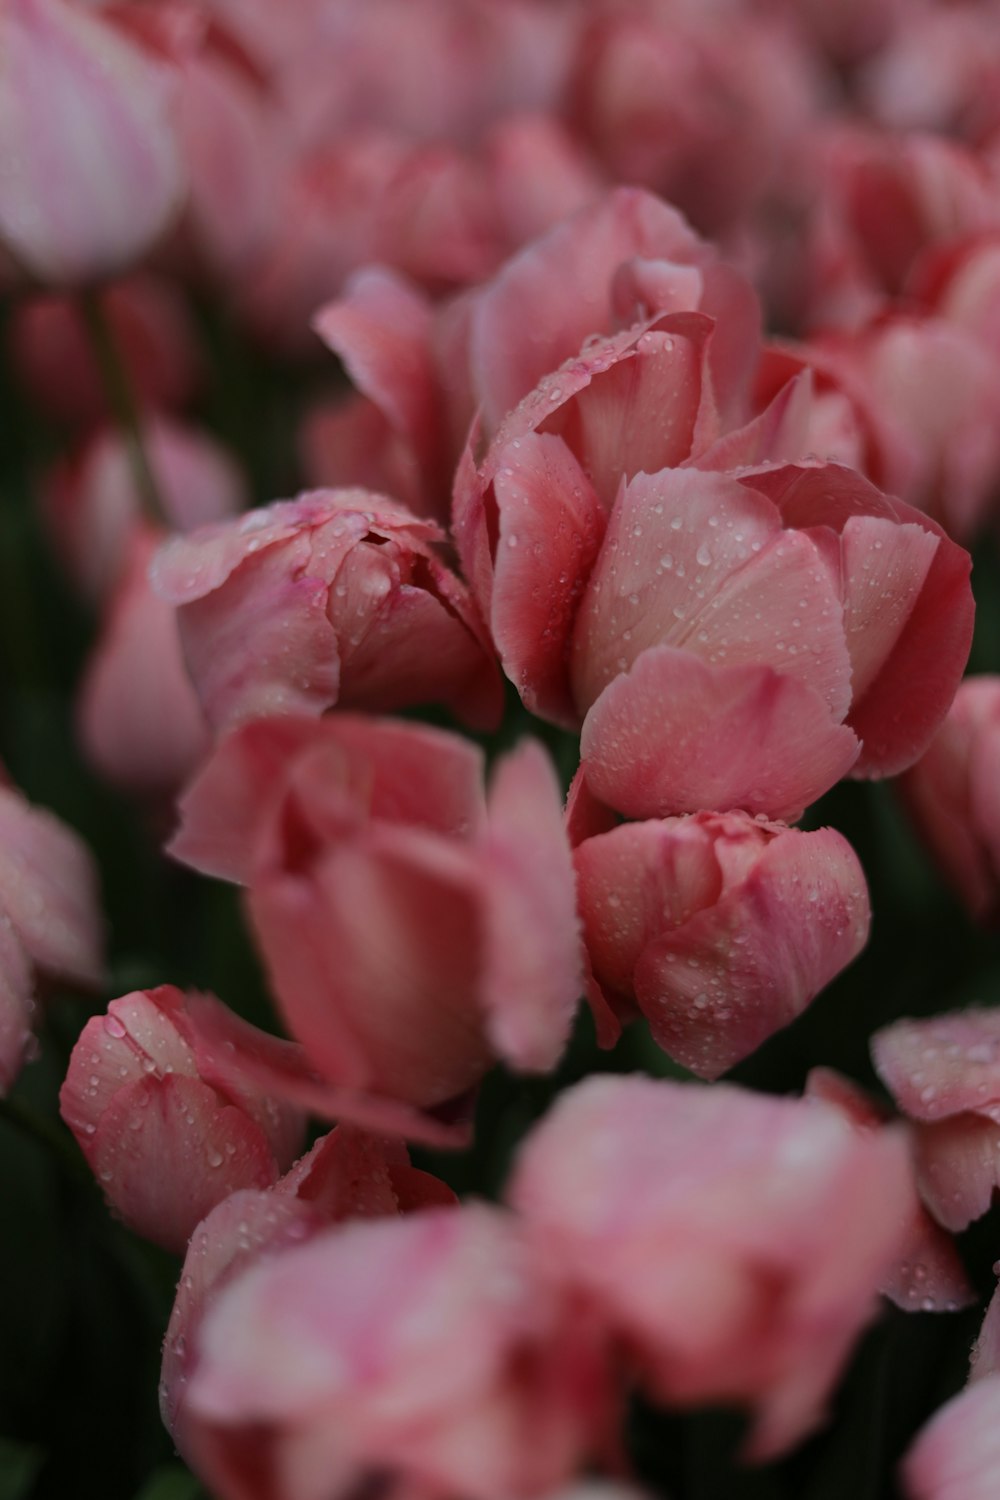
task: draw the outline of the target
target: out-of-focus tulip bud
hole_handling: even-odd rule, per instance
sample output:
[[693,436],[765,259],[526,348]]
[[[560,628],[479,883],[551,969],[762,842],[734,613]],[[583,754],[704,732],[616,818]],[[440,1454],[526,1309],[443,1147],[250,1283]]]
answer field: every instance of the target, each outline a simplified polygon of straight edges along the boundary
[[[94,436],[72,460],[54,470],[43,493],[44,517],[55,549],[82,593],[93,603],[105,599],[119,579],[134,548],[130,534],[142,511],[143,501],[137,489],[135,467],[127,442],[117,429],[107,429]],[[165,515],[160,519],[181,533],[240,512],[247,498],[244,477],[226,450],[205,434],[158,415],[143,424],[142,437],[145,454]]]
[[772,1033],[793,1020],[826,984],[862,950],[871,917],[863,873],[850,844],[834,829],[804,832],[758,821],[745,814],[702,814],[692,817],[628,824],[583,842],[575,852],[580,910],[596,989],[598,1025],[606,1029],[608,1009],[621,1021],[641,1011],[663,1050],[702,1077],[714,1078],[756,1049]]
[[112,1207],[131,1228],[168,1249],[182,1253],[195,1226],[217,1204],[238,1188],[269,1188],[294,1158],[302,1137],[301,1115],[271,1100],[246,1079],[236,1083],[232,1070],[222,1084],[199,1062],[197,1029],[181,992],[169,986],[133,993],[110,1003],[107,1015],[92,1018],[75,1045],[60,1097],[61,1111]]
[[164,1345],[160,1397],[163,1420],[183,1451],[186,1389],[196,1361],[196,1333],[206,1309],[238,1272],[288,1244],[300,1243],[324,1228],[349,1219],[394,1216],[424,1208],[451,1206],[457,1199],[442,1181],[411,1166],[405,1146],[396,1141],[386,1141],[344,1125],[322,1137],[270,1190],[238,1190],[212,1210],[191,1236]]
[[124,562],[103,625],[80,686],[77,707],[78,734],[86,757],[102,776],[125,791],[150,800],[171,796],[192,773],[209,748],[211,736],[198,699],[184,666],[175,612],[154,593],[149,580],[150,561],[163,537],[151,528],[134,524],[125,546]]
[[[927,1312],[950,1312],[970,1305],[977,1300],[952,1237],[934,1220],[922,1202],[914,1196],[905,1225],[905,1242],[901,1258],[891,1269],[880,1288],[883,1294],[904,1310]],[[885,1129],[891,1117],[878,1109],[873,1100],[849,1079],[829,1069],[815,1068],[806,1079],[805,1097],[821,1099],[839,1109],[857,1130],[870,1132]]]
[[[401,1102],[414,1111],[446,1106],[476,1085],[497,1056],[520,1071],[547,1072],[555,1066],[567,1042],[582,982],[573,875],[554,771],[540,746],[528,741],[500,760],[484,796],[481,754],[467,740],[422,726],[337,714],[321,721],[279,718],[248,724],[221,742],[182,801],[183,823],[172,852],[199,869],[246,881],[250,916],[283,1013],[319,1078],[340,1091],[333,1110],[337,1118],[356,1119],[361,1100],[386,1106]],[[223,1056],[240,1048],[240,1037],[217,1038],[216,1054]]]
[[[100,307],[126,371],[132,393],[143,407],[174,410],[188,400],[197,384],[199,369],[196,335],[186,303],[178,288],[166,279],[144,272],[119,281],[100,293]],[[111,417],[104,384],[77,300],[54,294],[22,299],[12,309],[9,333],[11,353],[17,372],[36,401],[57,420],[87,426]]]
[[1000,1491],[1000,1374],[993,1374],[962,1391],[939,1410],[922,1430],[904,1460],[902,1475],[904,1493],[908,1500],[992,1500]]
[[942,870],[975,920],[989,923],[1000,917],[1000,675],[966,678],[959,687],[946,720],[921,760],[900,780],[899,788],[914,822]]
[[501,685],[478,613],[464,586],[436,554],[444,533],[386,497],[364,491],[316,491],[170,542],[154,563],[153,578],[161,598],[176,606],[186,662],[210,724],[217,731],[278,711],[320,714],[335,705],[383,710],[444,701],[467,723],[478,728],[494,727],[502,705]]
[[[570,1480],[594,1442],[599,1390],[585,1330],[550,1279],[543,1277],[515,1222],[495,1209],[480,1205],[329,1228],[301,1246],[282,1249],[233,1279],[206,1313],[198,1338],[200,1355],[187,1391],[186,1438],[189,1460],[219,1497],[345,1500],[373,1472],[386,1475],[404,1491],[441,1500],[450,1494],[490,1500],[544,1493]],[[261,1460],[247,1467],[248,1441]]]
[[88,283],[125,270],[155,242],[180,206],[185,180],[171,119],[172,78],[168,66],[138,48],[97,12],[60,0],[7,0],[0,18],[0,238],[29,275],[57,286]]
[[0,769],[0,1096],[11,1086],[32,1046],[35,978],[89,988],[96,988],[103,978],[103,932],[99,907],[97,874],[89,852],[76,835],[49,812],[31,806],[15,788],[5,783]]
[[631,1077],[588,1080],[565,1093],[523,1144],[507,1198],[525,1218],[546,1261],[619,1342],[629,1369],[653,1399],[684,1407],[738,1403],[754,1411],[747,1456],[764,1460],[788,1450],[821,1420],[828,1397],[858,1334],[874,1313],[876,1290],[904,1246],[903,1224],[915,1197],[903,1131],[859,1135],[837,1111],[817,1101],[776,1099],[717,1084],[710,1088]]
[[875,1069],[900,1108],[913,1122],[919,1192],[934,1216],[946,1228],[958,1232],[986,1212],[1000,1183],[1000,1009],[974,1009],[921,1020],[902,1019],[878,1032],[871,1041]]

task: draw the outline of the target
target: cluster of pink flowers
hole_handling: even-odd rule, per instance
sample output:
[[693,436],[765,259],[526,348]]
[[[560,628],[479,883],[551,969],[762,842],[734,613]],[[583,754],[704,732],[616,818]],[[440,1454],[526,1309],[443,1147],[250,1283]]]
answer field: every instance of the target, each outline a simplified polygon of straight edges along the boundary
[[[243,911],[286,1037],[259,1030],[214,996],[162,985],[116,997],[79,1032],[61,1094],[62,1113],[116,1216],[185,1261],[164,1349],[161,1410],[181,1453],[221,1500],[330,1500],[384,1492],[413,1500],[522,1500],[576,1493],[588,1471],[621,1476],[624,1408],[634,1392],[668,1410],[732,1404],[749,1412],[747,1460],[784,1455],[817,1427],[880,1291],[905,1309],[948,1312],[976,1301],[953,1238],[987,1210],[1000,1183],[1000,1011],[898,1020],[872,1039],[873,1063],[901,1118],[839,1074],[815,1069],[795,1099],[714,1082],[791,1022],[865,947],[872,911],[859,857],[835,828],[794,825],[838,781],[901,775],[902,801],[974,920],[1000,912],[1000,677],[963,678],[973,635],[969,545],[995,520],[1000,453],[1000,12],[984,0],[820,4],[759,0],[207,0],[201,5],[8,0],[0,14],[0,283],[14,300],[8,348],[22,385],[72,439],[40,485],[41,515],[61,565],[100,622],[75,705],[79,743],[96,772],[137,800],[173,860],[243,888]],[[0,1087],[11,1087],[29,1048],[35,979],[101,987],[101,922],[90,858],[68,829],[0,786]],[[467,1146],[486,1073],[551,1074],[564,1058],[583,1001],[602,1049],[638,1024],[688,1081],[596,1076],[570,1087],[521,1141],[499,1205],[462,1201],[406,1151]],[[211,376],[193,307],[204,302],[316,385],[296,431],[302,492],[257,506],[241,457],[183,415]],[[1000,1491],[1000,1302],[992,1303],[968,1387],[918,1438],[903,1469],[908,1500],[976,1500]]]

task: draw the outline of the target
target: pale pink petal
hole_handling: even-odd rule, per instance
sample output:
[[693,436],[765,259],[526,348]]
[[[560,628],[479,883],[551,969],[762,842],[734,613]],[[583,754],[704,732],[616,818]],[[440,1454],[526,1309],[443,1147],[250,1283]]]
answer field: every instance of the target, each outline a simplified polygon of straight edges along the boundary
[[632,1077],[588,1079],[565,1093],[523,1144],[507,1194],[554,1269],[619,1336],[622,1357],[649,1396],[672,1405],[739,1404],[756,1414],[747,1456],[765,1459],[786,1450],[817,1424],[858,1332],[874,1311],[874,1288],[900,1248],[900,1225],[913,1196],[903,1135],[890,1130],[862,1138],[834,1110],[819,1103],[770,1098],[719,1085],[708,1088]]
[[124,568],[110,604],[104,625],[81,682],[77,707],[78,732],[85,755],[97,771],[113,784],[141,796],[170,795],[192,771],[210,747],[207,722],[184,664],[174,609],[155,595],[148,579],[148,566],[158,538],[134,531]]
[[[977,1299],[953,1239],[931,1216],[923,1202],[915,1199],[906,1223],[906,1235],[901,1258],[892,1269],[880,1288],[884,1295],[904,1310],[928,1312],[950,1312],[973,1304]],[[813,1068],[807,1078],[803,1096],[818,1098],[839,1108],[859,1130],[880,1130],[888,1123],[888,1118],[853,1081],[828,1068]]]
[[219,1085],[228,1085],[230,1080],[252,1081],[266,1094],[326,1120],[343,1120],[379,1136],[404,1138],[433,1148],[457,1148],[468,1144],[469,1131],[463,1122],[450,1123],[421,1112],[400,1101],[327,1082],[310,1067],[302,1046],[269,1036],[245,1022],[218,1001],[203,995],[189,997],[189,1008],[196,1025],[196,1047],[199,1067]]
[[249,894],[250,913],[275,992],[293,1033],[302,1040],[312,1062],[334,1083],[355,1089],[380,1092],[423,1107],[443,1103],[475,1083],[488,1064],[489,1053],[476,1000],[483,939],[478,897],[468,853],[419,830],[375,824],[365,839],[332,846],[321,853],[308,878],[262,868]]
[[[991,1298],[979,1333],[971,1351],[969,1379],[969,1385],[1000,1373],[1000,1294],[995,1290]],[[994,1266],[994,1274],[998,1269]]]
[[162,1421],[182,1451],[186,1451],[184,1421],[187,1387],[197,1359],[195,1336],[212,1297],[245,1265],[285,1246],[298,1243],[322,1224],[321,1216],[306,1203],[268,1191],[239,1189],[220,1202],[194,1230],[189,1243],[168,1328],[164,1340],[159,1392]]
[[312,324],[324,342],[340,356],[356,389],[371,400],[385,418],[391,431],[403,438],[415,453],[429,493],[437,482],[444,501],[444,423],[440,388],[432,351],[432,307],[423,294],[397,274],[383,267],[368,267],[347,281],[342,297],[320,309]]
[[265,1188],[277,1179],[278,1169],[262,1131],[241,1109],[222,1103],[213,1089],[197,1079],[170,1074],[160,1078],[147,1077],[118,1090],[103,1112],[91,1144],[90,1159],[95,1174],[110,1203],[131,1229],[172,1251],[182,1252],[193,1230],[208,1211],[237,1188]]
[[994,1500],[1000,1486],[1000,1375],[993,1375],[962,1392],[942,1407],[922,1430],[905,1458],[902,1474],[907,1500]]
[[0,786],[0,902],[32,962],[47,976],[90,987],[100,986],[103,976],[103,925],[98,903],[98,878],[90,853],[77,835],[51,813],[31,806],[16,790]]
[[206,873],[242,882],[248,879],[257,834],[282,790],[281,778],[305,751],[322,757],[315,770],[357,803],[358,814],[463,836],[473,833],[483,818],[482,752],[468,740],[426,726],[341,714],[319,721],[288,716],[256,721],[226,737],[179,801],[181,824],[169,847],[172,856]]
[[604,512],[584,473],[562,440],[548,435],[529,434],[502,451],[493,485],[499,523],[489,621],[505,671],[516,686],[527,709],[571,728],[579,721],[567,680],[567,652],[579,601],[600,546],[605,526]]
[[939,539],[917,525],[902,525],[875,517],[852,517],[845,525],[842,536],[845,631],[853,669],[854,698],[862,699],[904,633],[939,546]]
[[785,382],[762,412],[744,425],[719,437],[710,447],[691,460],[693,466],[703,471],[725,471],[782,459],[799,457],[811,447],[808,438],[810,413],[815,398],[811,371],[805,369]]
[[[938,540],[932,561],[902,631],[874,678],[855,699],[848,721],[863,744],[854,775],[889,776],[906,768],[920,755],[945,716],[963,672],[972,638],[974,606],[969,580],[971,560],[934,522],[899,501],[883,496],[856,473],[836,465],[800,464],[761,470],[742,479],[777,504],[787,525],[798,527],[830,527],[845,533],[853,517],[876,517],[919,527]],[[909,565],[920,566],[919,549]],[[852,591],[859,587],[856,580],[847,584]]]
[[767,666],[804,681],[825,699],[835,722],[844,716],[850,703],[851,664],[844,645],[838,592],[810,537],[781,531],[775,507],[728,477],[689,469],[635,477],[619,496],[581,608],[574,643],[574,688],[579,703],[587,708],[607,684],[649,646],[682,646],[713,664]]
[[9,1090],[19,1073],[31,1044],[34,1007],[32,975],[28,956],[13,926],[5,915],[0,915],[0,1099]]
[[484,732],[496,727],[502,710],[501,684],[491,652],[485,650],[471,602],[462,587],[435,558],[411,558],[390,544],[355,548],[337,572],[328,613],[335,631],[341,655],[339,701],[346,707],[369,707],[377,710],[400,709],[428,702],[444,702],[471,728]]
[[619,188],[595,205],[583,210],[513,257],[476,300],[472,321],[471,364],[474,382],[483,395],[484,418],[493,429],[542,378],[576,353],[588,336],[612,331],[612,277],[618,266],[638,255],[691,264],[704,256],[707,248],[677,212],[649,193],[633,188]]
[[708,831],[697,819],[632,823],[584,840],[575,850],[580,912],[590,960],[603,985],[624,998],[633,995],[635,967],[647,945],[667,928],[679,927],[703,907],[711,906],[722,893],[723,875]]
[[697,314],[679,314],[663,318],[645,332],[633,333],[627,348],[610,360],[599,343],[581,353],[579,363],[590,366],[590,378],[573,399],[561,399],[563,371],[545,378],[534,394],[539,407],[548,403],[551,412],[538,423],[539,430],[561,435],[579,460],[602,503],[610,506],[622,478],[673,467],[714,439],[718,427],[706,364],[707,349],[712,329],[711,321]]
[[733,890],[645,948],[635,968],[635,993],[655,1039],[668,1054],[702,1077],[713,1079],[755,1050],[768,1037],[800,1015],[813,997],[859,954],[867,939],[870,911],[863,873],[853,849],[839,833],[827,829],[809,833],[792,830],[775,837],[750,872]]
[[968,1110],[990,1116],[1000,1124],[1000,1009],[972,1009],[919,1020],[903,1019],[877,1032],[872,1040],[872,1053],[876,1070],[901,1109],[914,1119],[933,1121]]
[[656,647],[642,653],[629,673],[615,679],[592,707],[584,723],[580,751],[591,790],[605,803],[634,818],[660,816],[709,808],[737,808],[792,820],[850,769],[859,751],[852,731],[833,721],[819,696],[803,682],[779,675],[769,667],[724,667],[708,665],[684,650]]
[[490,1041],[500,1056],[522,1071],[545,1072],[554,1068],[567,1043],[583,985],[582,956],[572,859],[562,817],[560,787],[550,760],[537,742],[526,741],[502,760],[495,771],[489,793],[489,826],[481,847],[484,854],[484,981],[482,998]]
[[337,1226],[248,1270],[228,1287],[205,1318],[200,1337],[201,1359],[190,1384],[188,1412],[202,1427],[194,1452],[216,1482],[239,1467],[233,1439],[262,1421],[274,1437],[272,1472],[299,1476],[295,1492],[312,1497],[346,1494],[375,1463],[425,1491],[464,1494],[480,1500],[546,1492],[575,1472],[596,1413],[572,1376],[577,1342],[561,1301],[535,1272],[534,1263],[513,1222],[495,1209],[478,1206]]
[[0,171],[0,236],[33,276],[52,283],[85,284],[129,267],[158,238],[180,206],[184,185],[184,172],[170,116],[173,81],[168,67],[133,45],[99,13],[50,0],[11,0],[0,20],[0,132],[6,144]]
[[151,991],[137,991],[110,1002],[106,1015],[94,1016],[86,1023],[75,1045],[60,1096],[60,1111],[89,1160],[91,1143],[102,1114],[118,1090],[149,1076],[176,1074],[197,1078],[198,1072],[194,1051],[178,1024],[185,1000],[180,991],[170,985]]
[[970,1112],[931,1122],[920,1122],[914,1127],[918,1182],[921,1196],[938,1222],[953,1232],[959,1232],[986,1213],[1000,1184],[1000,1126],[984,1116]]
[[337,636],[327,614],[328,583],[305,572],[309,548],[303,537],[301,572],[296,572],[285,548],[273,547],[249,558],[228,581],[224,597],[213,594],[189,603],[177,617],[186,661],[208,721],[217,733],[245,721],[275,713],[322,713],[337,701],[340,672]]

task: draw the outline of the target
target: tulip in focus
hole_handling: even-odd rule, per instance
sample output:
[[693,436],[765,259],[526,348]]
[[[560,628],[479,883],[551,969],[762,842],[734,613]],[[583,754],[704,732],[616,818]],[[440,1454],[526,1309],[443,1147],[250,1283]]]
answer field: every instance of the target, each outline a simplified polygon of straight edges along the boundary
[[575,851],[580,910],[594,979],[594,1002],[599,1027],[611,1041],[622,1021],[641,1011],[655,1040],[670,1056],[703,1077],[713,1079],[753,1051],[777,1029],[790,1023],[825,985],[863,949],[871,917],[863,873],[850,844],[832,828],[807,833],[757,821],[744,814],[703,813],[693,817],[627,824],[584,841]]
[[437,556],[443,533],[392,500],[363,490],[315,491],[171,541],[158,556],[152,572],[159,597],[175,606],[187,665],[208,720],[217,732],[275,712],[320,714],[333,706],[396,709],[431,702],[445,702],[466,724],[479,729],[494,727],[501,710],[500,685],[476,609],[461,582]]
[[523,1142],[507,1198],[525,1220],[550,1268],[621,1343],[626,1368],[651,1399],[680,1407],[733,1404],[751,1408],[754,1416],[746,1456],[762,1461],[789,1450],[817,1425],[856,1339],[875,1311],[875,1291],[904,1246],[903,1225],[915,1199],[903,1133],[857,1134],[836,1110],[821,1103],[765,1097],[724,1085],[681,1085],[642,1078],[592,1078],[566,1092]]
[[955,888],[973,919],[989,924],[1000,916],[1000,676],[967,677],[960,686],[945,721],[920,761],[901,779],[899,786],[906,806],[918,830],[950,884]]
[[269,1188],[293,1160],[302,1140],[302,1121],[297,1112],[275,1102],[231,1070],[223,1083],[200,1064],[197,1025],[185,996],[169,985],[155,990],[136,992],[111,1002],[106,1015],[91,1018],[75,1045],[60,1097],[60,1109],[113,1209],[130,1228],[169,1250],[182,1253],[195,1226],[217,1204],[239,1188]]
[[100,280],[128,268],[155,243],[180,206],[185,182],[171,118],[173,80],[166,64],[143,51],[97,11],[62,0],[7,0],[0,18],[0,241],[24,270],[43,283],[74,286]]

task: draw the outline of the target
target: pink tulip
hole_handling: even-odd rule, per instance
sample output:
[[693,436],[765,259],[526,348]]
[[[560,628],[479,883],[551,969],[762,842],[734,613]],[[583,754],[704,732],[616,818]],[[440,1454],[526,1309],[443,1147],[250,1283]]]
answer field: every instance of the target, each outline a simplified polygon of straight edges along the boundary
[[963,1011],[923,1020],[902,1019],[877,1032],[871,1044],[876,1070],[903,1113],[913,1120],[919,1191],[932,1213],[944,1227],[958,1232],[987,1211],[1000,1181],[1000,1011],[993,1009]]
[[32,1024],[35,1010],[32,968],[24,947],[9,919],[4,914],[0,919],[0,1097],[4,1096],[13,1084],[31,1051],[33,1040]]
[[[114,428],[96,433],[72,459],[59,465],[50,476],[42,496],[45,520],[54,546],[74,582],[92,603],[105,599],[118,582],[132,546],[130,539],[145,502],[137,490],[134,462],[124,437]],[[240,471],[226,450],[205,434],[160,415],[145,422],[142,434],[145,453],[165,514],[161,519],[182,532],[225,518],[243,509],[246,499],[246,484]]]
[[159,238],[179,208],[185,184],[171,117],[173,81],[169,67],[138,47],[101,14],[58,0],[7,0],[0,26],[0,238],[25,270],[42,282],[72,286],[99,280],[128,268]]
[[162,1418],[179,1446],[184,1449],[186,1389],[196,1362],[196,1334],[206,1310],[238,1272],[286,1245],[299,1243],[332,1224],[350,1219],[393,1216],[423,1208],[446,1206],[456,1201],[447,1186],[434,1177],[411,1166],[405,1148],[342,1125],[322,1138],[276,1184],[262,1192],[240,1188],[217,1205],[194,1231],[187,1252],[164,1345],[160,1393]]
[[621,1344],[626,1368],[653,1400],[681,1406],[740,1404],[755,1413],[747,1456],[765,1460],[791,1448],[822,1419],[829,1395],[858,1334],[873,1314],[875,1290],[902,1248],[902,1226],[913,1197],[904,1138],[893,1130],[860,1136],[835,1109],[818,1102],[768,1098],[721,1085],[706,1088],[631,1077],[591,1079],[564,1093],[522,1147],[508,1195],[552,1269]]
[[882,489],[935,518],[960,542],[968,542],[982,527],[992,505],[1000,467],[1000,357],[969,332],[942,318],[896,314],[883,316],[864,329],[776,352],[763,373],[762,393],[765,397],[795,368],[812,367],[821,384],[809,420],[808,451],[855,466]]
[[[198,1361],[186,1395],[190,1462],[221,1500],[341,1500],[374,1472],[384,1473],[399,1492],[441,1500],[456,1495],[483,1500],[542,1494],[570,1480],[593,1442],[596,1405],[585,1331],[548,1280],[542,1277],[516,1225],[495,1208],[476,1206],[338,1226],[252,1266],[225,1287],[200,1326]],[[257,1456],[247,1466],[248,1442]]]
[[[199,380],[199,359],[195,330],[183,296],[171,282],[143,272],[114,283],[100,294],[100,305],[128,375],[131,390],[143,406],[174,411],[190,398]],[[40,406],[60,421],[84,426],[110,420],[105,388],[76,299],[52,294],[24,299],[13,308],[9,333],[11,352],[19,376]]]
[[950,712],[923,757],[899,783],[907,809],[945,876],[961,897],[972,918],[981,922],[993,922],[1000,912],[1000,676],[969,677],[960,685]]
[[[247,726],[223,741],[182,801],[183,823],[172,852],[196,867],[247,882],[249,914],[284,1016],[319,1078],[336,1087],[342,1115],[345,1091],[425,1109],[443,1104],[476,1085],[496,1055],[523,1071],[549,1071],[564,1048],[582,985],[572,866],[560,815],[560,793],[552,768],[538,745],[527,742],[500,761],[484,798],[480,754],[469,742],[423,727],[337,715],[321,722],[277,719]],[[386,1132],[386,1118],[369,1112],[358,1122]]]
[[154,594],[148,577],[151,560],[162,537],[154,529],[132,521],[121,569],[99,636],[87,664],[77,700],[77,721],[80,744],[89,763],[109,782],[127,792],[153,801],[170,796],[193,772],[210,747],[210,732],[184,665],[174,611]]
[[152,578],[161,598],[175,606],[187,665],[208,720],[216,731],[274,712],[320,713],[336,704],[386,709],[443,701],[472,727],[490,728],[500,715],[500,687],[475,607],[459,580],[439,559],[435,548],[443,533],[383,496],[355,490],[312,492],[170,542],[155,561]]
[[816,193],[812,220],[799,261],[805,321],[815,328],[856,328],[881,310],[886,295],[899,295],[921,254],[953,237],[977,232],[1000,225],[1000,194],[981,160],[960,145],[935,136],[914,134],[899,138],[871,129],[838,126],[818,141],[814,173]]
[[[715,322],[697,324],[716,398],[727,412],[744,410],[746,382],[757,354],[760,314],[752,288],[689,228],[681,215],[648,193],[620,187],[579,211],[508,260],[491,281],[436,311],[425,295],[392,272],[370,268],[354,276],[339,299],[322,308],[314,321],[318,333],[342,360],[359,394],[352,402],[316,414],[304,436],[309,464],[328,481],[370,483],[398,494],[422,513],[441,514],[443,462],[453,466],[477,409],[489,437],[545,375],[580,355],[584,344],[654,314],[699,311]],[[657,368],[629,347],[624,366],[611,381]],[[660,342],[651,333],[638,351],[648,353]],[[555,381],[547,387],[558,407]],[[714,403],[707,400],[706,423]]]
[[302,1139],[302,1121],[297,1112],[275,1102],[232,1071],[223,1082],[200,1064],[197,1026],[188,999],[170,985],[134,993],[111,1002],[107,1014],[89,1020],[76,1043],[60,1097],[61,1111],[114,1211],[135,1231],[174,1252],[182,1252],[195,1226],[217,1204],[239,1188],[268,1188],[291,1162]]
[[906,1500],[993,1500],[1000,1486],[1000,1375],[993,1375],[961,1392],[939,1410],[919,1434],[904,1461],[902,1477]]
[[950,241],[925,255],[915,268],[909,290],[918,303],[976,341],[996,358],[1000,359],[1000,232],[994,231],[969,235]]
[[36,971],[46,980],[96,990],[104,980],[103,925],[99,907],[99,877],[89,850],[74,832],[47,810],[30,805],[14,787],[0,784],[0,906]]
[[640,1011],[659,1046],[699,1076],[713,1079],[755,1050],[772,1033],[791,1022],[826,984],[862,950],[868,934],[869,906],[863,873],[850,845],[832,829],[804,833],[737,814],[702,814],[695,817],[629,824],[586,840],[575,851],[580,911],[597,994],[597,1016],[626,1020]]
[[467,463],[458,478],[456,524],[465,568],[489,623],[504,667],[530,709],[561,724],[583,724],[582,755],[586,777],[597,797],[632,818],[735,807],[791,820],[845,772],[871,776],[895,773],[917,758],[945,715],[969,651],[973,613],[968,556],[924,516],[881,494],[854,472],[819,461],[755,466],[762,446],[778,442],[797,393],[787,388],[771,412],[686,461],[705,417],[705,388],[692,314],[682,338],[673,319],[662,319],[646,359],[650,373],[626,376],[622,348],[640,349],[632,332],[614,354],[605,346],[545,380],[501,429],[477,475]]
[[[892,1268],[879,1288],[883,1294],[904,1310],[928,1312],[937,1311],[949,1312],[971,1305],[977,1300],[953,1239],[932,1217],[918,1197],[913,1196],[904,1225],[904,1244],[901,1258]],[[807,1075],[805,1097],[820,1099],[838,1108],[859,1132],[881,1131],[889,1120],[867,1095],[850,1080],[829,1069],[815,1068]]]
[[798,170],[797,149],[815,113],[813,95],[818,92],[807,54],[790,33],[758,14],[746,15],[731,7],[721,25],[707,7],[630,6],[594,5],[578,47],[570,93],[570,113],[575,127],[616,179],[648,185],[678,205],[704,233],[716,236],[735,230],[763,202],[778,195]]

